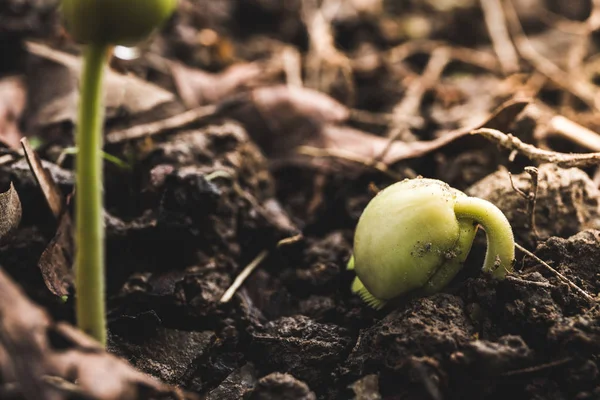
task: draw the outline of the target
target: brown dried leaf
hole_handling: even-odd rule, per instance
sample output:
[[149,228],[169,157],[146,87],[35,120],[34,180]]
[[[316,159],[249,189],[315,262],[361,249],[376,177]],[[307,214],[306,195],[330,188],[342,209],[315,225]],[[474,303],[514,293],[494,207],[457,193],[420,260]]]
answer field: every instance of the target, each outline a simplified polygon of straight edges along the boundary
[[531,101],[524,99],[516,99],[510,100],[502,104],[480,123],[473,126],[451,131],[434,140],[412,142],[407,145],[411,149],[407,154],[397,150],[396,152],[391,150],[382,160],[387,164],[392,164],[407,159],[420,157],[426,154],[439,149],[449,144],[462,137],[468,136],[472,130],[482,128],[486,128],[502,130],[506,130]]
[[183,64],[175,62],[170,62],[169,65],[176,88],[185,105],[189,108],[194,108],[202,105],[213,104],[218,102],[233,94],[246,90],[258,84],[265,79],[265,70],[257,63],[248,63],[233,65],[222,72],[216,74],[188,67]]
[[155,379],[136,370],[126,362],[104,351],[97,342],[66,323],[54,323],[45,311],[26,298],[21,290],[0,269],[0,354],[4,352],[8,357],[0,358],[0,371],[13,371],[18,389],[25,398],[32,399],[62,400],[69,398],[92,398],[100,400],[131,399],[143,398],[148,399],[197,399],[195,395],[184,393],[178,389],[161,383]]
[[369,162],[380,157],[385,164],[391,164],[407,159],[419,157],[436,150],[480,127],[493,127],[497,129],[505,129],[525,107],[529,100],[512,100],[505,103],[475,126],[449,132],[440,138],[429,141],[419,141],[408,143],[397,141],[390,143],[389,139],[358,130],[344,125],[349,116],[349,111],[345,106],[322,93],[310,89],[284,86],[256,88],[248,98],[233,111],[233,116],[243,123],[252,137],[272,160],[288,160],[296,156],[299,148],[307,146],[346,155],[355,160],[359,159]]
[[349,116],[349,112],[348,108],[327,95],[312,89],[280,85],[276,86],[255,89],[252,93],[252,99],[261,114],[265,117],[273,118],[268,121],[271,127],[276,129],[280,129],[294,123],[289,119],[294,119],[302,117],[314,121],[324,123],[340,123],[346,121]]
[[0,240],[17,228],[21,220],[22,210],[21,202],[17,192],[12,182],[8,190],[0,194]]
[[21,142],[27,162],[41,190],[52,213],[58,221],[57,232],[41,255],[38,265],[45,283],[49,290],[57,296],[65,296],[69,294],[69,289],[73,284],[74,280],[71,268],[74,249],[74,243],[72,229],[72,221],[69,213],[65,212],[66,204],[62,193],[50,174],[43,166],[41,161],[25,137]]
[[[28,79],[29,90],[36,95],[28,106],[28,112],[32,129],[66,121],[75,121],[77,116],[78,92],[78,82],[82,66],[82,59],[37,43],[27,42],[27,50],[44,65],[37,68],[33,68]],[[174,101],[175,97],[172,93],[132,75],[122,75],[108,68],[105,83],[105,101],[108,117],[114,110],[123,109],[134,115],[149,110],[161,104]]]
[[303,145],[324,146],[325,139],[322,132],[325,125],[342,123],[348,119],[349,111],[346,107],[325,94],[310,89],[280,85],[268,87],[258,88],[252,91],[249,96],[241,100],[237,108],[232,111],[232,117],[242,122],[253,139],[267,155],[273,158],[284,158],[295,154],[295,149]]
[[68,212],[64,212],[60,217],[57,232],[48,245],[42,254],[38,263],[44,281],[49,290],[56,296],[65,296],[70,294],[70,289],[74,283],[74,278],[71,267],[73,264],[74,245],[72,220]]
[[[324,149],[333,150],[355,155],[368,160],[377,158],[385,150],[389,143],[389,139],[371,134],[345,126],[327,125],[322,131],[322,144]],[[412,143],[407,143],[400,141],[396,141],[392,143],[387,155],[384,158],[384,163],[390,159],[400,159],[409,158],[413,152]]]

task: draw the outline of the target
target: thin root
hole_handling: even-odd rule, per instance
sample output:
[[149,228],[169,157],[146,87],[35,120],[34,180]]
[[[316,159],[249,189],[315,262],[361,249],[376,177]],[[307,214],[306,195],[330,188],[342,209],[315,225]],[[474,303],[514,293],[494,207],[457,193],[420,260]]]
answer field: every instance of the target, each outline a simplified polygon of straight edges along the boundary
[[515,245],[517,249],[518,249],[528,256],[532,258],[543,266],[550,271],[561,280],[569,285],[573,289],[584,297],[588,301],[591,303],[596,303],[597,300],[570,280],[548,264],[544,261],[531,252],[517,243]]
[[498,130],[486,128],[482,128],[469,132],[474,135],[480,135],[512,151],[516,151],[535,161],[555,164],[560,167],[566,168],[579,167],[579,168],[586,167],[596,166],[600,164],[600,153],[585,153],[581,154],[573,153],[561,153],[548,150],[543,150],[529,144],[524,143],[519,139],[511,134],[506,134]]
[[225,303],[229,302],[235,293],[241,286],[248,277],[262,262],[268,255],[270,253],[266,250],[263,250],[249,263],[235,279],[231,286],[227,289],[221,298],[219,303]]

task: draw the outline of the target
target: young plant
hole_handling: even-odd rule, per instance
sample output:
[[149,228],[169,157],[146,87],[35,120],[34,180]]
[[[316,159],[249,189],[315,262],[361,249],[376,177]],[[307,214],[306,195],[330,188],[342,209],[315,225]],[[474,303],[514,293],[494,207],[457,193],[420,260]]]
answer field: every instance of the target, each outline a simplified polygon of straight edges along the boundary
[[79,113],[75,140],[78,151],[76,162],[76,192],[75,196],[76,216],[75,238],[77,249],[75,260],[76,282],[76,316],[79,327],[104,345],[106,341],[106,325],[104,293],[104,252],[103,181],[102,160],[104,109],[102,88],[105,68],[111,47],[115,45],[132,45],[144,39],[172,14],[177,5],[177,0],[62,0],[61,6],[66,27],[76,41],[85,45],[84,62],[80,84]]
[[382,308],[389,300],[413,291],[419,291],[425,294],[435,293],[447,285],[462,267],[469,253],[479,225],[483,227],[487,236],[487,250],[482,270],[499,279],[503,279],[507,273],[513,269],[515,244],[512,229],[504,214],[494,205],[484,200],[470,197],[438,180],[418,178],[405,180],[394,184],[381,191],[367,206],[360,218],[355,233],[353,254],[347,269],[354,269],[357,274],[351,289],[376,310]]

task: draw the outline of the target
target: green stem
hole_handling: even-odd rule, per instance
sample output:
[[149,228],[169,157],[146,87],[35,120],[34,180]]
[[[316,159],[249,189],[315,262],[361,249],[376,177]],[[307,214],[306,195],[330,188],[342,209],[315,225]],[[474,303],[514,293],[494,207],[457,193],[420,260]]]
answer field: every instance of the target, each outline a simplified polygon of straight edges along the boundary
[[459,220],[464,219],[470,219],[478,223],[484,228],[487,238],[487,249],[483,269],[486,272],[490,273],[497,278],[504,278],[507,272],[512,271],[515,257],[515,247],[514,238],[511,226],[505,216],[496,206],[489,202],[478,198],[470,197],[458,197],[454,209],[456,216]]
[[78,327],[99,341],[102,345],[106,345],[106,333],[104,281],[104,248],[102,155],[103,137],[102,132],[104,116],[102,84],[104,76],[105,63],[108,53],[108,46],[91,44],[85,49],[76,143],[79,150],[76,159],[76,242],[77,249],[76,260],[76,289],[77,293],[76,310]]

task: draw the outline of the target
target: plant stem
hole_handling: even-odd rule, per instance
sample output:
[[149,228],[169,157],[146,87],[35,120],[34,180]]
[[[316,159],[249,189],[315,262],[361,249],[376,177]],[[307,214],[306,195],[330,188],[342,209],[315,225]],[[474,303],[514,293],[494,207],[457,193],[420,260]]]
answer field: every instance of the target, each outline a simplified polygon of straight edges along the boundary
[[459,220],[466,219],[470,219],[478,223],[484,228],[487,238],[487,249],[483,269],[486,272],[490,273],[497,278],[504,278],[507,272],[512,272],[515,255],[515,244],[512,229],[504,214],[494,205],[488,201],[472,197],[458,197],[454,209],[456,216]]
[[76,261],[76,289],[77,293],[76,312],[78,327],[99,341],[102,345],[106,345],[106,333],[104,279],[103,177],[102,164],[103,129],[104,114],[102,85],[104,76],[105,63],[108,53],[108,45],[88,44],[84,54],[84,67],[82,76],[78,124],[76,136],[76,144],[79,150],[76,159],[76,244],[77,248]]

